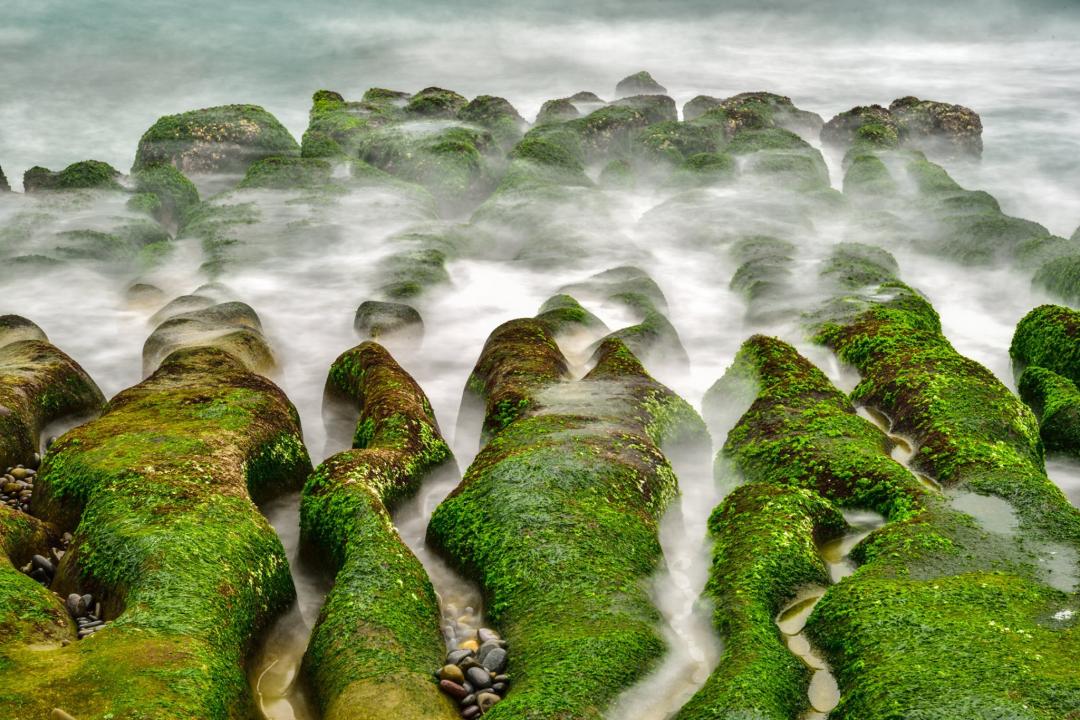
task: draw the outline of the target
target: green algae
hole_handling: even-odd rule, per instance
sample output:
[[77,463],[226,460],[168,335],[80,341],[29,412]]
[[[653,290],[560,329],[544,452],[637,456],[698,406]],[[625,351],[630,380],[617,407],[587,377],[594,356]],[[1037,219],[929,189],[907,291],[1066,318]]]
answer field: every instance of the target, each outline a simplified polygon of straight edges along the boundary
[[1080,457],[1080,391],[1074,382],[1048,369],[1036,366],[1025,368],[1018,381],[1018,388],[1021,398],[1032,409],[1039,421],[1040,433],[1045,449],[1049,452],[1061,452]]
[[72,416],[89,416],[97,413],[104,406],[105,399],[95,383],[73,359],[47,341],[39,330],[40,338],[28,337],[25,330],[12,331],[11,327],[19,321],[29,322],[15,316],[4,316],[5,333],[0,348],[0,417],[0,465],[7,467],[30,462],[40,446],[40,432],[50,422]]
[[1029,312],[1018,324],[1011,343],[1010,355],[1015,365],[1021,370],[1028,365],[1043,367],[1064,376],[1075,383],[1080,381],[1080,345],[1076,341],[1080,328],[1080,312],[1069,308],[1053,305],[1042,305]]
[[258,105],[239,104],[211,107],[159,118],[141,137],[133,167],[133,172],[164,163],[173,165],[186,174],[222,172],[227,173],[243,173],[252,162],[267,156],[300,155],[300,149],[295,140],[274,116]]
[[704,595],[714,603],[714,623],[725,639],[723,656],[705,684],[675,716],[677,720],[693,720],[722,717],[740,717],[785,720],[796,717],[808,707],[806,692],[811,674],[805,664],[786,647],[773,619],[802,586],[828,584],[829,575],[817,552],[815,542],[841,533],[845,523],[835,507],[810,490],[775,486],[754,482],[736,489],[709,517],[709,532],[714,542],[712,568]]
[[416,492],[425,475],[452,458],[442,438],[426,395],[381,346],[369,341],[343,354],[332,365],[327,382],[327,395],[354,403],[360,412],[353,450],[338,453],[319,466],[304,486],[301,508],[301,528],[304,539],[327,554],[337,578],[321,612],[304,660],[304,671],[311,680],[325,718],[352,719],[382,717],[388,712],[399,718],[454,718],[453,703],[440,694],[429,673],[442,663],[444,650],[440,630],[440,615],[434,591],[423,567],[399,538],[388,512],[398,503]]
[[85,589],[104,599],[107,627],[89,639],[47,652],[4,646],[2,701],[27,717],[44,716],[58,705],[81,717],[240,718],[250,714],[249,690],[242,666],[251,638],[293,600],[293,589],[282,544],[251,501],[295,486],[310,469],[295,410],[278,388],[219,350],[203,349],[177,351],[146,381],[115,396],[101,417],[62,436],[46,456],[36,486],[34,509],[42,518],[74,532],[73,545],[59,566],[53,588],[62,593]]
[[[517,319],[498,328],[490,337],[472,378],[488,397],[485,425],[494,430],[457,489],[434,511],[427,537],[442,553],[483,587],[490,619],[514,649],[509,670],[515,681],[511,694],[488,713],[494,718],[561,717],[597,718],[619,690],[633,683],[663,652],[663,644],[655,630],[656,615],[642,584],[659,560],[657,521],[676,490],[676,479],[657,444],[704,436],[704,424],[686,403],[653,380],[621,341],[610,338],[599,348],[596,367],[579,383],[561,382],[566,363],[542,322]],[[521,399],[526,403],[508,415],[494,398]]]
[[117,181],[120,173],[110,165],[104,162],[93,160],[75,162],[57,173],[39,166],[32,167],[23,174],[24,192],[55,191],[89,189],[120,190],[121,187]]

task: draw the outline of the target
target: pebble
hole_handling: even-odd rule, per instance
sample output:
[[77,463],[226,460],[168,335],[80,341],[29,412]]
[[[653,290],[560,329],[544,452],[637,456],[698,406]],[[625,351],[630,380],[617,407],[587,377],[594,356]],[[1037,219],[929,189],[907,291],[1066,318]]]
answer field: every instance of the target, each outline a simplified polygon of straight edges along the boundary
[[[497,632],[488,628],[480,628],[470,637],[459,643],[456,649],[449,651],[446,656],[446,664],[434,674],[442,691],[457,701],[463,718],[475,718],[485,713],[505,696],[509,687],[509,677],[504,673],[508,665],[508,645]],[[466,608],[467,614],[472,608]]]
[[478,694],[477,699],[477,703],[482,713],[485,713],[502,699],[494,693],[488,692]]
[[51,576],[55,573],[55,569],[51,561],[42,555],[33,555],[32,560],[32,564],[34,568],[39,569]]
[[486,670],[480,667],[473,667],[466,670],[466,676],[469,682],[476,688],[487,688],[491,686],[492,680],[490,673]]
[[470,694],[463,686],[448,680],[441,680],[439,684],[441,690],[448,695],[459,700],[469,696]]
[[50,712],[49,720],[76,720],[74,717],[65,711],[59,708],[55,708]]
[[449,664],[459,664],[465,659],[473,656],[474,653],[470,650],[456,650],[449,653],[446,658],[446,662]]
[[462,668],[454,664],[446,664],[439,672],[439,679],[450,681],[459,685],[465,681],[465,675]]
[[501,648],[494,648],[483,658],[482,663],[485,669],[493,674],[497,674],[506,669],[507,663],[507,654],[505,650]]

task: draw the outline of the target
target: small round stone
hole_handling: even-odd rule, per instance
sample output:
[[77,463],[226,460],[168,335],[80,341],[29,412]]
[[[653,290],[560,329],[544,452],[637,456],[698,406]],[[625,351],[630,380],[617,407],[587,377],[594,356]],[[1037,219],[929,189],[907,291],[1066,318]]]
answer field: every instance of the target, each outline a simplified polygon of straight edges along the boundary
[[492,680],[490,673],[486,669],[479,667],[473,667],[466,670],[466,678],[475,688],[480,689],[490,687]]
[[459,644],[458,649],[465,650],[470,650],[474,652],[478,651],[479,647],[479,643],[475,640],[470,639],[464,641]]
[[447,654],[446,661],[449,664],[459,665],[465,658],[471,657],[475,654],[470,650],[456,650]]
[[493,674],[498,674],[505,670],[507,665],[507,654],[506,650],[496,647],[489,651],[484,658],[482,662],[484,668]]
[[449,696],[459,700],[466,697],[470,694],[463,686],[448,680],[440,680],[439,686],[442,691]]
[[440,669],[439,674],[440,680],[444,680],[459,684],[459,685],[465,681],[465,675],[462,669],[454,664],[447,664]]

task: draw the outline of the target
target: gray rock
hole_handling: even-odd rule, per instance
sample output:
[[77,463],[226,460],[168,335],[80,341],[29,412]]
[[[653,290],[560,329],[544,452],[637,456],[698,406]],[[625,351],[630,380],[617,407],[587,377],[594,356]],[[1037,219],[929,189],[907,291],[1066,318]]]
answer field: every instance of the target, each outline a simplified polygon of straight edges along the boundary
[[462,717],[468,720],[475,717],[479,716],[481,712],[479,707],[477,705],[473,705],[462,710]]
[[456,650],[447,654],[446,660],[447,664],[460,665],[464,659],[475,656],[472,650],[465,649],[463,650]]
[[501,640],[500,635],[494,630],[487,628],[480,628],[477,632],[477,638],[481,645],[493,641]]
[[495,647],[488,652],[482,662],[485,669],[494,674],[500,673],[506,669],[507,663],[507,653],[505,649]]
[[67,598],[65,605],[70,615],[74,618],[79,619],[84,617],[87,613],[88,607],[82,596],[72,592]]
[[492,678],[490,673],[485,669],[481,667],[474,667],[467,670],[466,675],[468,681],[474,688],[481,689],[490,687],[492,683]]
[[627,77],[620,81],[616,86],[616,96],[620,98],[634,95],[653,94],[667,94],[667,89],[653,79],[649,72],[643,70]]
[[409,305],[401,303],[377,301],[365,301],[357,309],[354,321],[354,329],[364,339],[382,340],[390,336],[417,345],[422,338],[424,328],[422,319],[418,311]]
[[35,569],[39,569],[50,576],[54,574],[55,570],[52,562],[42,555],[33,555],[32,560],[32,565]]

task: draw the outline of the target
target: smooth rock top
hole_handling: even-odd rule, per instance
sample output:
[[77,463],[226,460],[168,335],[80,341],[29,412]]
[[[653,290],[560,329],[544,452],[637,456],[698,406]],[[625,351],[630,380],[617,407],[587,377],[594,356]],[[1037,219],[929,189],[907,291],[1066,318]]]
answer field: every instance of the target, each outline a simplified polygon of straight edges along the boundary
[[141,138],[137,151],[133,171],[164,163],[172,164],[186,174],[243,173],[255,160],[274,155],[295,156],[300,154],[299,146],[282,124],[271,114],[258,105],[240,104],[206,108],[160,118]]
[[667,89],[655,80],[648,71],[643,70],[621,80],[616,86],[615,91],[617,97],[621,98],[636,95],[663,95],[667,94]]
[[30,320],[17,315],[10,314],[0,316],[0,347],[24,340],[36,340],[47,342],[48,338],[42,329]]
[[59,172],[53,172],[44,167],[36,166],[26,171],[23,178],[25,192],[30,193],[43,190],[66,190],[99,188],[104,189],[120,189],[117,179],[121,173],[107,163],[94,160],[86,160],[71,164]]

